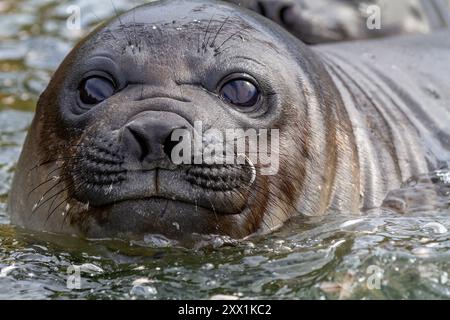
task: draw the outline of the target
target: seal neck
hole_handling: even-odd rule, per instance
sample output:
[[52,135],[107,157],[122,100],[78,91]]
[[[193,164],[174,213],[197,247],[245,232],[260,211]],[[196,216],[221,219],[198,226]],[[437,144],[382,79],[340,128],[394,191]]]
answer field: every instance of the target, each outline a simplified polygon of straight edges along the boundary
[[361,208],[366,210],[380,207],[388,191],[399,188],[401,183],[418,172],[427,171],[427,164],[423,157],[417,157],[417,151],[420,147],[412,135],[415,129],[407,124],[399,125],[399,121],[405,118],[395,102],[396,98],[382,77],[376,70],[372,70],[356,59],[351,61],[345,58],[337,51],[321,50],[322,58],[338,90],[346,112],[352,127],[352,132],[356,146],[360,178]]
[[358,157],[350,120],[347,114],[342,100],[325,62],[312,50],[302,51],[302,57],[307,63],[302,64],[303,72],[302,87],[307,109],[304,120],[307,124],[306,138],[305,142],[308,155],[303,163],[305,175],[302,189],[297,206],[299,212],[308,215],[319,215],[329,212],[360,213],[360,174]]

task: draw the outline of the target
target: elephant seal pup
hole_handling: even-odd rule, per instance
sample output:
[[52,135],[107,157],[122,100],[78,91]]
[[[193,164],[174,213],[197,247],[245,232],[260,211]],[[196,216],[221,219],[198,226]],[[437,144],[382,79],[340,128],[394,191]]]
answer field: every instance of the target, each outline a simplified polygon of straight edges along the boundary
[[[257,14],[228,3],[202,0],[171,0],[151,3],[128,12],[101,26],[74,48],[56,72],[41,97],[17,167],[9,202],[12,223],[31,229],[70,233],[90,237],[138,237],[148,233],[157,233],[176,238],[191,234],[220,234],[238,238],[276,228],[295,214],[322,215],[330,211],[351,213],[379,206],[387,193],[412,175],[431,171],[441,161],[450,160],[450,65],[447,58],[450,47],[449,32],[425,36],[309,47],[280,27]],[[201,121],[203,130],[214,128],[220,132],[233,128],[279,131],[278,171],[274,174],[261,174],[263,167],[256,163],[209,165],[204,163],[176,164],[173,157],[175,147],[172,134],[179,129],[195,134],[197,121]]]
[[313,44],[340,41],[375,38],[412,33],[428,33],[432,31],[450,27],[450,0],[398,0],[392,1],[380,0],[253,0],[226,0],[259,13],[276,22],[304,42],[308,44]]

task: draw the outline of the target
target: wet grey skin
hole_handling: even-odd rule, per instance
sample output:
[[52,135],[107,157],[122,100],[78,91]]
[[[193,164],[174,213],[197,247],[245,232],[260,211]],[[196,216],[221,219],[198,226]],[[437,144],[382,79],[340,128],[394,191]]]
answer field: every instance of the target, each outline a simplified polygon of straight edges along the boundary
[[[329,212],[361,213],[380,206],[389,191],[395,189],[412,176],[430,172],[450,159],[450,33],[446,31],[429,35],[322,45],[309,47],[279,26],[258,14],[225,2],[176,0],[156,2],[135,9],[107,22],[78,44],[66,58],[39,99],[36,112],[17,167],[8,206],[13,224],[34,230],[75,234],[90,238],[113,237],[131,238],[155,232],[175,239],[193,234],[219,234],[239,238],[258,232],[268,232],[297,215],[323,215]],[[195,120],[203,120],[203,128],[260,128],[280,130],[279,172],[265,177],[256,164],[256,178],[252,181],[249,164],[232,166],[174,165],[167,156],[173,145],[166,140],[175,127],[192,131]],[[223,96],[224,84],[240,79],[257,90],[258,98],[254,104],[244,107]],[[93,96],[103,97],[99,103],[92,103]],[[91,87],[91,95],[86,97],[86,87]]]
[[[316,44],[330,42],[377,38],[397,35],[419,33],[426,33],[450,27],[450,1],[446,0],[347,0],[227,0],[245,8],[255,11],[280,25],[307,44]],[[375,11],[370,10],[370,5],[377,5],[380,9],[380,28],[368,28],[367,22]]]

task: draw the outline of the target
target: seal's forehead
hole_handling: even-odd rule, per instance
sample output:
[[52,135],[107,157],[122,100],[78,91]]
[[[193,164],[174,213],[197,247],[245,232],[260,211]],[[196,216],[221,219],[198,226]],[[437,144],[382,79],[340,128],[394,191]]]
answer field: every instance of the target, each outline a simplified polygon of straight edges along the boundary
[[[220,58],[238,56],[245,56],[258,57],[259,62],[280,60],[286,56],[285,44],[280,37],[274,36],[269,20],[265,21],[251,11],[223,2],[196,0],[168,0],[149,4],[138,7],[115,18],[92,34],[87,39],[81,46],[77,56],[82,60],[97,55],[103,55],[120,57],[131,56],[135,60],[142,62],[149,61],[165,63],[169,61],[190,61],[198,58],[204,61],[205,56],[215,58]],[[141,59],[135,58],[142,55]],[[261,56],[261,52],[267,53]]]
[[128,28],[132,28],[134,33],[138,27],[148,30],[159,30],[166,34],[172,30],[178,33],[186,33],[198,31],[202,29],[206,32],[222,31],[237,32],[242,33],[246,31],[251,33],[255,41],[258,37],[267,41],[270,37],[270,21],[260,21],[261,17],[253,12],[226,2],[206,0],[168,0],[164,1],[156,1],[133,9],[113,19],[106,25],[103,33],[113,30]]
[[215,16],[227,16],[236,18],[241,17],[247,20],[243,17],[249,14],[238,7],[231,4],[219,1],[189,0],[167,0],[165,1],[156,1],[133,9],[114,19],[109,23],[109,27],[116,27],[125,24],[133,23],[136,24],[160,24],[178,22],[178,23],[196,20],[205,20],[210,19]]

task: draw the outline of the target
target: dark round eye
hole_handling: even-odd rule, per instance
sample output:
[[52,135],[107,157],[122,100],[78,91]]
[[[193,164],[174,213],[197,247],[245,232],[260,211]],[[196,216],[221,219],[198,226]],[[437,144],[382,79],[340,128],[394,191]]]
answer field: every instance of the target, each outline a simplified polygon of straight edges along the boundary
[[92,76],[85,79],[80,83],[79,90],[80,100],[85,104],[90,105],[94,105],[99,103],[110,97],[114,94],[115,90],[115,86],[113,82],[106,77],[98,76]]
[[239,79],[237,80],[232,80],[225,83],[220,90],[220,96],[226,101],[234,105],[241,107],[249,107],[253,106],[258,102],[260,95],[258,88],[251,82],[243,79]]

